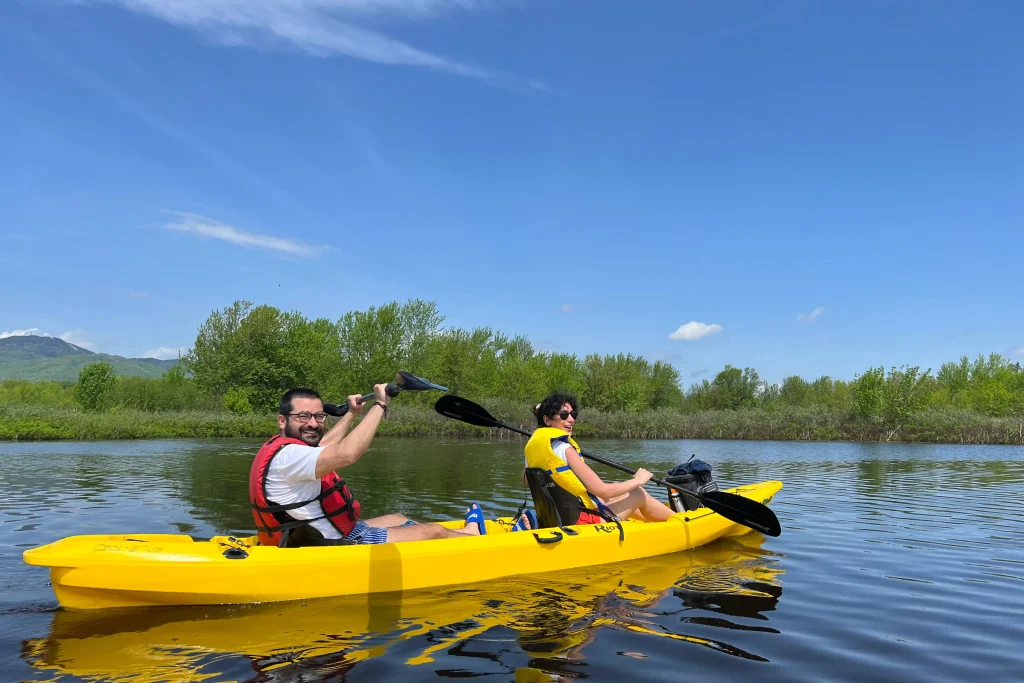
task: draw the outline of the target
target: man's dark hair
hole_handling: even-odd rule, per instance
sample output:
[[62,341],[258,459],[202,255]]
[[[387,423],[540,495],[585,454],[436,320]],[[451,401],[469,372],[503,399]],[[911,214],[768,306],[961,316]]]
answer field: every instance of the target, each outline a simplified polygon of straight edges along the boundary
[[307,388],[295,388],[285,393],[280,400],[279,407],[279,415],[287,415],[293,411],[293,400],[298,399],[305,398],[322,400],[321,396],[314,390]]
[[560,411],[565,403],[569,403],[574,411],[578,411],[577,401],[576,397],[565,392],[561,391],[555,391],[549,395],[540,403],[535,406],[533,411],[538,423],[538,427],[545,427],[544,417],[552,417]]

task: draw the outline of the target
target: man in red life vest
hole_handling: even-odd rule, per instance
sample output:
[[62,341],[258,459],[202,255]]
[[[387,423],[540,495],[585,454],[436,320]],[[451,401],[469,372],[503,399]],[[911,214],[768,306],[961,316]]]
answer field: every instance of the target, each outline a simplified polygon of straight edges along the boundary
[[280,401],[278,421],[281,431],[261,447],[252,465],[249,481],[249,493],[260,544],[293,547],[308,545],[339,545],[353,543],[383,543],[480,535],[479,525],[473,522],[457,532],[435,524],[416,524],[400,513],[360,519],[360,506],[337,471],[354,464],[366,452],[390,403],[385,383],[374,386],[375,401],[367,406],[360,424],[348,434],[356,412],[362,408],[358,395],[348,396],[349,411],[325,435],[324,428],[326,417],[320,396],[314,390],[301,388],[288,391]]

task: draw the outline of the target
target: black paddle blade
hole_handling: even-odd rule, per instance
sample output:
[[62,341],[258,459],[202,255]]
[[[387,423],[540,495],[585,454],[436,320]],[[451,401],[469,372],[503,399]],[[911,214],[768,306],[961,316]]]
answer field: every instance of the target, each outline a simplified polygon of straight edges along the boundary
[[453,395],[446,395],[439,398],[435,404],[435,411],[442,415],[473,425],[485,427],[494,427],[499,425],[498,421],[481,406],[469,400]]
[[405,371],[399,371],[396,375],[394,383],[400,387],[403,391],[421,391],[434,390],[447,392],[448,388],[417,377]]
[[709,491],[702,494],[700,498],[705,505],[713,511],[730,520],[758,531],[768,536],[777,537],[781,534],[781,525],[775,513],[768,507],[761,503],[739,495],[720,491]]

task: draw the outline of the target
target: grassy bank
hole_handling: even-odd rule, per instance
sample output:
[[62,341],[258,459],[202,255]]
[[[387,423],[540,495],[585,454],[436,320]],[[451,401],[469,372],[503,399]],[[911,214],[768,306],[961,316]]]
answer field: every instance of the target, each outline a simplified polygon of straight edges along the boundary
[[[979,444],[1024,444],[1024,417],[993,418],[958,409],[931,409],[913,414],[906,424],[897,427],[878,420],[856,418],[849,414],[817,408],[790,407],[772,410],[710,411],[687,414],[668,409],[638,413],[585,411],[577,428],[578,438],[789,440],[798,441],[876,441]],[[226,412],[196,411],[147,412],[131,410],[92,413],[66,408],[0,405],[0,440],[78,440],[239,437],[264,438],[278,429],[274,415],[236,415]],[[397,405],[378,433],[385,436],[451,438],[486,435],[501,438],[517,438],[510,433],[485,430],[442,417],[431,410]],[[511,424],[530,431],[535,423],[525,407],[496,401],[484,403],[494,415]]]

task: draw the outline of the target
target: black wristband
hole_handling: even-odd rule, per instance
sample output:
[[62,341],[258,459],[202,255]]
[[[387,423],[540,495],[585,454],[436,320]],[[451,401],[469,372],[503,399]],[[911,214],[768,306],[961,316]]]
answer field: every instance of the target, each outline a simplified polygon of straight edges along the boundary
[[377,400],[379,401],[375,401],[375,406],[379,406],[383,409],[384,413],[384,419],[387,419],[388,407],[384,402]]

